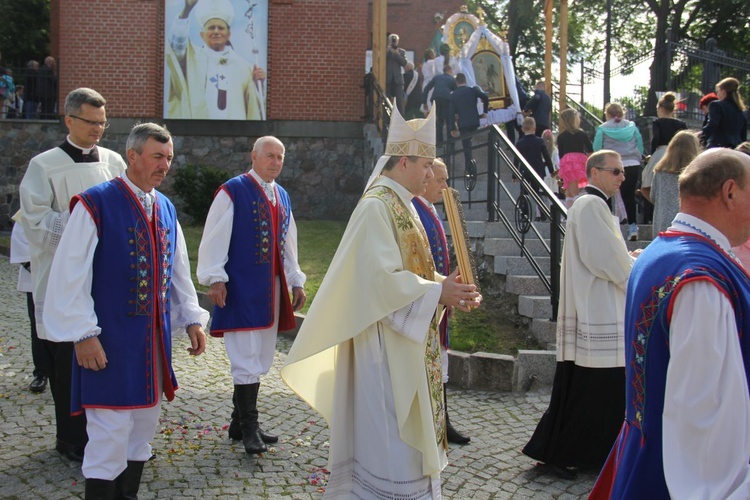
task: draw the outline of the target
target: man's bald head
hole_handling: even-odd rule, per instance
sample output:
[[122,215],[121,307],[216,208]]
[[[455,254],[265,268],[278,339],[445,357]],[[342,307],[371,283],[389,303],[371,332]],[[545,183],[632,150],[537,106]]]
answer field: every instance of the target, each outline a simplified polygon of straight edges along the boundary
[[722,188],[727,181],[732,180],[742,189],[745,185],[747,172],[750,167],[750,157],[739,152],[724,148],[712,148],[698,155],[681,173],[678,180],[680,199],[687,197],[693,197],[711,199],[721,194]]
[[683,170],[678,179],[680,202],[680,211],[706,221],[726,236],[732,246],[737,246],[746,242],[750,236],[750,176],[750,157],[740,152],[722,148],[714,148],[701,153]]

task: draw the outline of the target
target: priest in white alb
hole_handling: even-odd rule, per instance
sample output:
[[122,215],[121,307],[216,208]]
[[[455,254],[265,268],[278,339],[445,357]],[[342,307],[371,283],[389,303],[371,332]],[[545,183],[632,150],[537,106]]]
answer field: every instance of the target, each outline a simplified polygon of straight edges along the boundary
[[446,305],[467,312],[480,304],[481,298],[474,285],[463,284],[455,271],[448,278],[436,272],[427,237],[410,200],[423,193],[432,174],[431,164],[435,157],[435,130],[434,111],[426,118],[406,122],[394,108],[384,156],[380,158],[343,236],[342,240],[280,374],[287,384],[326,419],[331,429],[329,467],[331,472],[325,498],[371,498],[376,491],[379,498],[441,498],[440,473],[447,463],[443,390],[438,323]]
[[126,165],[120,154],[97,145],[108,125],[105,107],[106,101],[97,91],[87,88],[79,88],[70,92],[66,98],[64,108],[65,116],[64,121],[69,133],[65,141],[59,146],[33,157],[19,187],[21,219],[29,243],[37,333],[43,345],[49,368],[49,380],[55,405],[56,427],[56,450],[68,459],[79,462],[83,460],[83,451],[87,441],[85,416],[71,416],[70,404],[71,372],[73,353],[73,342],[49,342],[43,319],[47,287],[52,261],[70,215],[68,208],[71,198],[83,190],[118,176],[125,170]]

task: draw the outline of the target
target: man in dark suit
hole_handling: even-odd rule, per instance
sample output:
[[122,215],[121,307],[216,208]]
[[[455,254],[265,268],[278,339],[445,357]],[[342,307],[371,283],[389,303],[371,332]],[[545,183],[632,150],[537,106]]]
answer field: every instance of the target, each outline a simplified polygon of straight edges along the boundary
[[436,132],[437,146],[440,147],[443,143],[443,126],[447,125],[447,133],[450,133],[451,129],[452,115],[449,115],[449,99],[451,94],[457,87],[450,64],[446,64],[443,69],[443,74],[438,74],[428,83],[423,92],[423,97],[425,105],[430,97],[430,90],[433,90],[431,100],[436,107],[437,125]]
[[536,123],[536,136],[541,137],[543,131],[550,128],[550,120],[552,104],[550,96],[547,94],[545,81],[541,80],[537,82],[533,97],[529,100],[523,108],[524,115],[533,117]]
[[[459,137],[477,130],[479,127],[481,117],[486,117],[489,105],[489,100],[487,95],[478,87],[471,87],[467,86],[467,81],[464,73],[459,73],[455,79],[457,87],[450,96],[449,101],[449,125],[452,137]],[[462,139],[462,145],[465,161],[465,165],[469,165],[473,158],[471,147],[471,137]],[[483,113],[480,117],[477,106],[477,99],[481,99],[483,106]]]
[[397,109],[403,117],[404,112],[404,107],[403,103],[404,97],[404,82],[402,73],[402,69],[407,63],[405,51],[398,47],[400,37],[396,34],[391,34],[388,39],[388,44],[386,54],[386,96],[392,100],[395,96]]

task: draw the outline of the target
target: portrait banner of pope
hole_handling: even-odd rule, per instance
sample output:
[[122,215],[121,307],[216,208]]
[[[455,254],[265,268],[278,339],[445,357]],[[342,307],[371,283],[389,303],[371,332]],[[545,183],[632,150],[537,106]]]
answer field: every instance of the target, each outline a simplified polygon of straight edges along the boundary
[[164,119],[266,120],[266,78],[268,35],[268,0],[165,0],[165,48]]

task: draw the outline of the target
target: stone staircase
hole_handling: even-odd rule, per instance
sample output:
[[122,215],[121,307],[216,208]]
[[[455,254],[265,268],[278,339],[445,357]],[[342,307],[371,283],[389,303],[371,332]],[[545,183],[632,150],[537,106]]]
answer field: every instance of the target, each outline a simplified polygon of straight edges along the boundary
[[[469,192],[465,190],[463,179],[456,179],[453,185],[461,194],[467,229],[480,273],[502,288],[498,299],[506,303],[517,304],[513,311],[515,322],[527,330],[545,350],[533,351],[521,350],[516,357],[495,355],[494,361],[502,365],[514,365],[489,370],[496,378],[491,384],[486,375],[478,375],[480,365],[483,371],[487,371],[487,353],[477,353],[470,355],[459,353],[451,357],[450,374],[451,382],[460,386],[476,388],[478,379],[486,389],[524,391],[552,384],[556,360],[556,347],[555,322],[552,318],[552,307],[549,293],[529,262],[522,254],[518,245],[502,222],[487,222],[487,212],[485,203],[469,203]],[[550,271],[550,258],[541,241],[528,233],[525,247],[536,259],[541,268]],[[639,241],[627,242],[629,250],[646,247],[651,239],[651,225],[639,227]],[[550,223],[534,221],[533,225],[549,247]],[[486,181],[478,179],[471,196],[475,199],[486,197]],[[515,206],[512,201],[501,202],[501,207],[513,224]],[[509,173],[508,180],[504,179],[513,199],[519,195],[520,185],[511,183]],[[461,175],[463,160],[459,158],[454,169],[454,175]],[[485,161],[485,151],[475,151],[476,162]],[[626,237],[627,226],[623,225],[621,229]],[[480,359],[472,360],[477,355]]]

